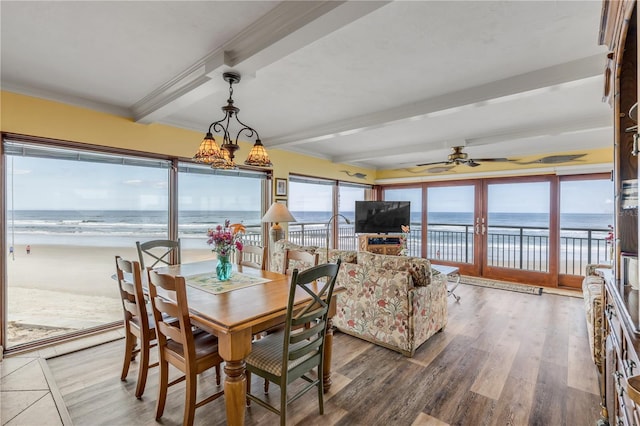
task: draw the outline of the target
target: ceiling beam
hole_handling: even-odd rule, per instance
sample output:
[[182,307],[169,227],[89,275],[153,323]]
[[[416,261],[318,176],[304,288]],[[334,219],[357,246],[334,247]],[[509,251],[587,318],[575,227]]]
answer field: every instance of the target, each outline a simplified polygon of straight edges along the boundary
[[341,28],[390,2],[384,1],[336,1],[292,2],[284,1],[222,46],[209,54],[132,106],[131,111],[135,121],[143,123],[150,123],[159,121],[185,107],[227,87],[221,76],[223,72],[232,68],[244,76],[255,75],[258,70]]
[[605,55],[595,55],[589,57],[507,78],[482,85],[449,93],[398,107],[320,125],[302,132],[271,138],[264,142],[269,148],[280,148],[320,141],[390,125],[406,120],[412,120],[456,112],[463,108],[472,108],[494,102],[501,102],[534,93],[539,90],[546,90],[566,84],[579,84],[591,78],[601,78]]
[[404,146],[400,150],[396,147],[365,151],[358,153],[331,157],[332,161],[338,163],[355,163],[384,157],[405,156],[411,153],[422,154],[438,150],[459,146],[469,147],[493,144],[501,142],[556,135],[577,132],[597,131],[612,126],[610,118],[598,116],[580,120],[564,122],[554,126],[539,126],[527,128],[513,129],[511,131],[477,137],[440,141]]

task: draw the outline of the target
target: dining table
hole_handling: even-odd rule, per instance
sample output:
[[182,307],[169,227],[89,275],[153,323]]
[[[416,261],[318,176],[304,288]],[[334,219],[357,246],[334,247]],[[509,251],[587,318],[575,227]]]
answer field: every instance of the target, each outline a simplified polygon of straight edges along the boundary
[[[245,360],[252,348],[252,341],[255,335],[281,324],[285,323],[291,279],[289,275],[236,265],[224,292],[216,293],[196,283],[208,275],[215,277],[216,260],[211,260],[155,268],[160,273],[185,277],[188,303],[192,324],[218,337],[218,352],[224,360],[224,393],[227,425],[244,425],[246,402],[246,381]],[[331,365],[333,330],[331,318],[335,315],[337,294],[344,290],[336,284],[330,305],[324,351],[323,376],[324,392],[331,388]],[[294,304],[299,306],[311,300],[310,295],[301,289],[297,289]],[[238,288],[234,288],[234,275],[238,280]],[[322,283],[309,284],[320,287]],[[252,279],[254,283],[247,284]]]

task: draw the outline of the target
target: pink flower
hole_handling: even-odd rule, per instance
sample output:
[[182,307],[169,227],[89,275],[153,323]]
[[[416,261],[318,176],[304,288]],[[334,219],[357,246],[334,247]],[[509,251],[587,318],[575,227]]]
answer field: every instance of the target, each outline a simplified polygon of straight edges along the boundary
[[227,219],[224,223],[224,227],[218,224],[214,229],[210,229],[206,232],[208,237],[207,244],[214,246],[213,250],[220,256],[228,256],[233,253],[234,250],[242,250],[243,246],[240,234],[245,232],[245,227],[241,224],[236,224],[230,225],[230,221]]

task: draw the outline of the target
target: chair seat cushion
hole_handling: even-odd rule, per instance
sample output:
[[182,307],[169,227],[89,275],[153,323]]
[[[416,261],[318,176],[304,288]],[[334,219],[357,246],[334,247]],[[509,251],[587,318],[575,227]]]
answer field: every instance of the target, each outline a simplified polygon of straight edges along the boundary
[[[252,343],[252,351],[248,356],[246,360],[247,365],[267,372],[277,376],[281,376],[282,366],[282,360],[284,345],[284,332],[277,332],[266,336]],[[316,353],[312,352],[295,360],[290,361],[287,369],[291,369],[315,355]],[[305,345],[308,342],[300,342],[289,346],[291,352]]]

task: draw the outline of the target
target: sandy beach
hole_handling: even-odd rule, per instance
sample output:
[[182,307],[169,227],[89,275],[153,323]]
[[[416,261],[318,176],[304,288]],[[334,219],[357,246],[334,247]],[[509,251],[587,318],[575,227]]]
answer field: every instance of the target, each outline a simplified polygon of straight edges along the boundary
[[[96,247],[57,245],[31,245],[30,254],[26,254],[26,245],[16,245],[14,254],[9,256],[7,263],[8,287],[8,338],[10,346],[20,343],[39,339],[49,336],[63,334],[67,331],[88,328],[122,319],[122,310],[117,283],[112,277],[115,272],[115,255],[132,260],[138,260],[136,247]],[[211,259],[213,255],[209,249],[182,250],[182,262]]]

